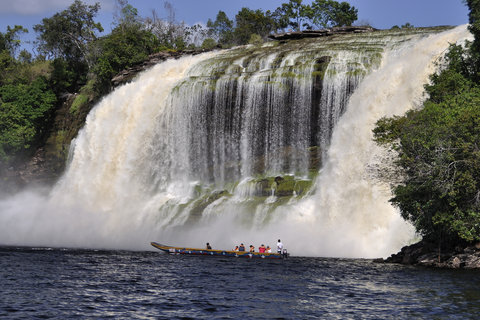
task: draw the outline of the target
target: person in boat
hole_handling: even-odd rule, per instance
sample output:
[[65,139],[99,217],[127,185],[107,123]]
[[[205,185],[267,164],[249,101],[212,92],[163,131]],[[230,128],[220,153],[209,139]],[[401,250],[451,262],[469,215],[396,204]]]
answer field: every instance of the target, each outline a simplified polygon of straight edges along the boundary
[[212,248],[209,243],[206,243],[206,249],[212,249]]
[[232,251],[239,251],[239,246],[235,246],[234,250]]
[[283,250],[283,244],[280,239],[278,239],[277,246],[277,253],[281,254]]
[[272,252],[270,247],[268,246],[267,245],[265,253],[266,252],[267,253],[271,253]]
[[252,245],[250,245],[250,249],[249,252],[255,252],[255,247]]
[[245,247],[243,243],[241,243],[239,247],[238,251],[245,251]]
[[259,248],[258,251],[259,249],[259,253],[265,253],[266,249],[266,248],[263,243]]

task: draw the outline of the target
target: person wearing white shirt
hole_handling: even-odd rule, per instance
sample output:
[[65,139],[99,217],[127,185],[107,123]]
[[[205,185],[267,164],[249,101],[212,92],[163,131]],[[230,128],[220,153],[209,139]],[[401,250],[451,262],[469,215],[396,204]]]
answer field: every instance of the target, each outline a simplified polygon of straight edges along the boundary
[[277,246],[277,253],[281,254],[283,249],[283,245],[280,239],[278,239]]

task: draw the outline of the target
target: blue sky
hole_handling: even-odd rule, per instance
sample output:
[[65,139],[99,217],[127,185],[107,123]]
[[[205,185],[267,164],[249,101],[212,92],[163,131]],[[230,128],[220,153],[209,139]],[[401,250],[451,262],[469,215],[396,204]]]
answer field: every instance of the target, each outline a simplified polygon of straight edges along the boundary
[[[458,25],[468,23],[468,11],[462,0],[345,0],[358,9],[359,21],[367,22],[376,28],[385,29],[408,22],[416,26]],[[205,22],[210,18],[214,19],[219,10],[224,10],[232,21],[236,13],[243,7],[254,9],[273,10],[288,0],[169,0],[175,9],[176,21],[184,21],[190,25],[200,22]],[[29,35],[23,36],[22,40],[26,41],[35,37],[32,26],[41,22],[42,18],[50,17],[55,13],[66,9],[74,0],[0,0],[0,31],[5,32],[8,25],[13,26],[17,24],[24,26],[30,31]],[[166,13],[163,7],[164,0],[129,0],[130,4],[138,9],[141,17],[151,16],[153,8],[160,17],[166,17]],[[100,13],[96,19],[101,22],[106,32],[110,33],[115,5],[115,0],[83,0],[83,2],[91,4],[98,1],[101,5]],[[304,0],[304,3],[310,3],[312,0]]]

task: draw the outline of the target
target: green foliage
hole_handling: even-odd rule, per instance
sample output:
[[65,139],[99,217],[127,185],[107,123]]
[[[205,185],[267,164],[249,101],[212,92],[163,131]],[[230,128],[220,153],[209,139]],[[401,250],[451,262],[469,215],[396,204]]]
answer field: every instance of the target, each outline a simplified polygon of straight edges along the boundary
[[210,38],[206,38],[203,42],[201,46],[202,49],[212,49],[216,47],[217,46],[217,42],[214,39]]
[[469,28],[470,32],[474,35],[474,40],[471,45],[472,49],[470,53],[471,54],[471,58],[474,62],[472,65],[471,76],[474,81],[479,82],[480,80],[480,0],[464,0],[464,3],[466,3],[469,9]]
[[283,3],[276,11],[277,15],[282,16],[282,18],[279,18],[278,21],[286,22],[286,26],[291,26],[295,31],[300,31],[302,26],[309,28],[311,27],[305,22],[310,18],[311,11],[311,7],[307,5],[303,5],[301,0],[291,0],[287,3]]
[[11,75],[14,75],[16,68],[16,63],[15,59],[11,56],[7,49],[2,51],[0,51],[0,84],[7,83],[11,77]]
[[307,8],[307,14],[312,20],[315,25],[325,28],[332,27],[350,26],[355,21],[358,19],[358,10],[346,2],[339,2],[331,0],[315,0],[312,4],[310,8]]
[[347,2],[339,2],[332,0],[314,0],[311,5],[306,5],[302,3],[302,0],[291,0],[287,3],[285,3],[277,9],[276,14],[282,16],[277,19],[279,26],[282,22],[287,21],[287,25],[292,27],[294,30],[299,31],[303,28],[308,29],[312,29],[314,26],[318,28],[324,28],[345,26],[349,26],[358,19],[358,10]]
[[75,98],[69,110],[70,113],[75,114],[77,113],[80,108],[88,103],[88,96],[84,94],[80,93]]
[[225,12],[219,11],[214,22],[209,19],[207,22],[207,26],[209,35],[217,39],[218,42],[224,44],[229,44],[233,42],[233,22],[228,17]]
[[469,9],[469,29],[474,36],[475,39],[474,44],[475,50],[478,54],[480,43],[479,45],[480,39],[480,0],[464,0],[464,1],[467,5]]
[[69,112],[74,115],[78,113],[80,109],[88,107],[88,103],[92,101],[97,97],[97,93],[95,88],[97,85],[96,81],[92,79],[87,82],[80,90],[80,91],[76,96],[70,107]]
[[96,32],[103,32],[102,24],[94,22],[94,18],[97,14],[101,6],[97,3],[89,7],[80,0],[75,0],[68,9],[54,15],[50,18],[44,18],[41,24],[34,25],[34,30],[38,33],[39,51],[49,56],[56,58],[62,58],[68,61],[78,63],[82,62],[86,64],[90,67],[93,63],[94,58],[89,46],[96,38]]
[[[423,109],[408,112],[405,116],[385,119],[381,119],[374,130],[375,141],[380,144],[386,144],[399,152],[399,158],[397,163],[404,171],[403,183],[394,187],[394,196],[390,201],[400,208],[402,216],[413,223],[418,231],[428,240],[436,242],[454,244],[464,242],[480,241],[480,107],[480,44],[480,0],[466,0],[470,12],[470,29],[476,39],[464,47],[452,44],[441,64],[447,67],[441,72],[431,76],[431,83],[425,87],[430,98],[424,103]],[[414,27],[407,23],[402,28]]]
[[242,8],[237,14],[235,18],[236,22],[236,27],[234,31],[234,36],[236,44],[247,44],[249,41],[252,34],[257,34],[262,38],[266,38],[271,31],[275,26],[275,22],[269,12],[265,13],[260,10],[253,10],[246,8]]
[[49,89],[47,80],[43,77],[39,77],[30,84],[9,84],[0,87],[0,161],[6,162],[32,146],[46,131],[49,117],[54,109],[56,98],[53,92]]
[[96,63],[93,70],[98,79],[98,87],[99,92],[107,92],[110,88],[110,81],[115,74],[126,68],[144,61],[150,54],[154,52],[158,45],[157,40],[151,32],[138,28],[115,28],[111,34],[100,39],[99,44],[102,53]]
[[74,61],[68,61],[62,58],[57,58],[50,62],[53,69],[50,76],[50,81],[52,85],[52,88],[57,96],[63,95],[68,92],[72,93],[78,91],[81,87],[87,80],[87,74],[88,70],[86,64],[79,64]]
[[19,55],[18,59],[20,63],[27,64],[32,62],[32,54],[25,50],[22,50]]
[[16,51],[20,45],[20,40],[18,39],[19,33],[28,33],[28,30],[19,25],[15,25],[13,29],[9,26],[7,26],[7,32],[5,33],[1,33],[0,31],[0,52],[6,50],[12,57],[15,56]]
[[249,39],[248,44],[250,44],[258,46],[262,44],[263,44],[263,40],[261,36],[257,34],[252,34]]
[[334,1],[332,3],[331,24],[336,27],[347,26],[351,26],[358,18],[358,9],[352,6],[347,2],[343,2],[339,3]]
[[464,241],[480,241],[480,134],[480,85],[471,79],[469,51],[453,44],[445,57],[447,66],[445,70],[432,76],[432,84],[425,87],[431,98],[424,103],[423,109],[409,111],[405,116],[381,119],[374,130],[374,135],[377,143],[388,145],[399,152],[398,165],[404,170],[403,184],[394,187],[394,196],[390,201],[400,208],[402,216],[413,223],[419,232],[427,239],[433,241],[457,243]]
[[400,27],[403,29],[410,29],[414,28],[414,26],[408,22]]
[[131,5],[125,0],[117,0],[117,4],[119,8],[120,13],[115,17],[116,28],[124,32],[129,29],[138,29],[142,27],[142,23],[140,18],[138,15],[138,10]]

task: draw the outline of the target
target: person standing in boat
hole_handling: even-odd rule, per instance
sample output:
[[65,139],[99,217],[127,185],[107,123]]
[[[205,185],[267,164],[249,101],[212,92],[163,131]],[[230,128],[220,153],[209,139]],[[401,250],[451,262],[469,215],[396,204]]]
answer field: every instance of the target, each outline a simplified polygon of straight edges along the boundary
[[212,248],[209,243],[206,243],[206,249],[212,249]]
[[281,254],[283,250],[283,244],[280,239],[278,239],[277,246],[277,253]]

